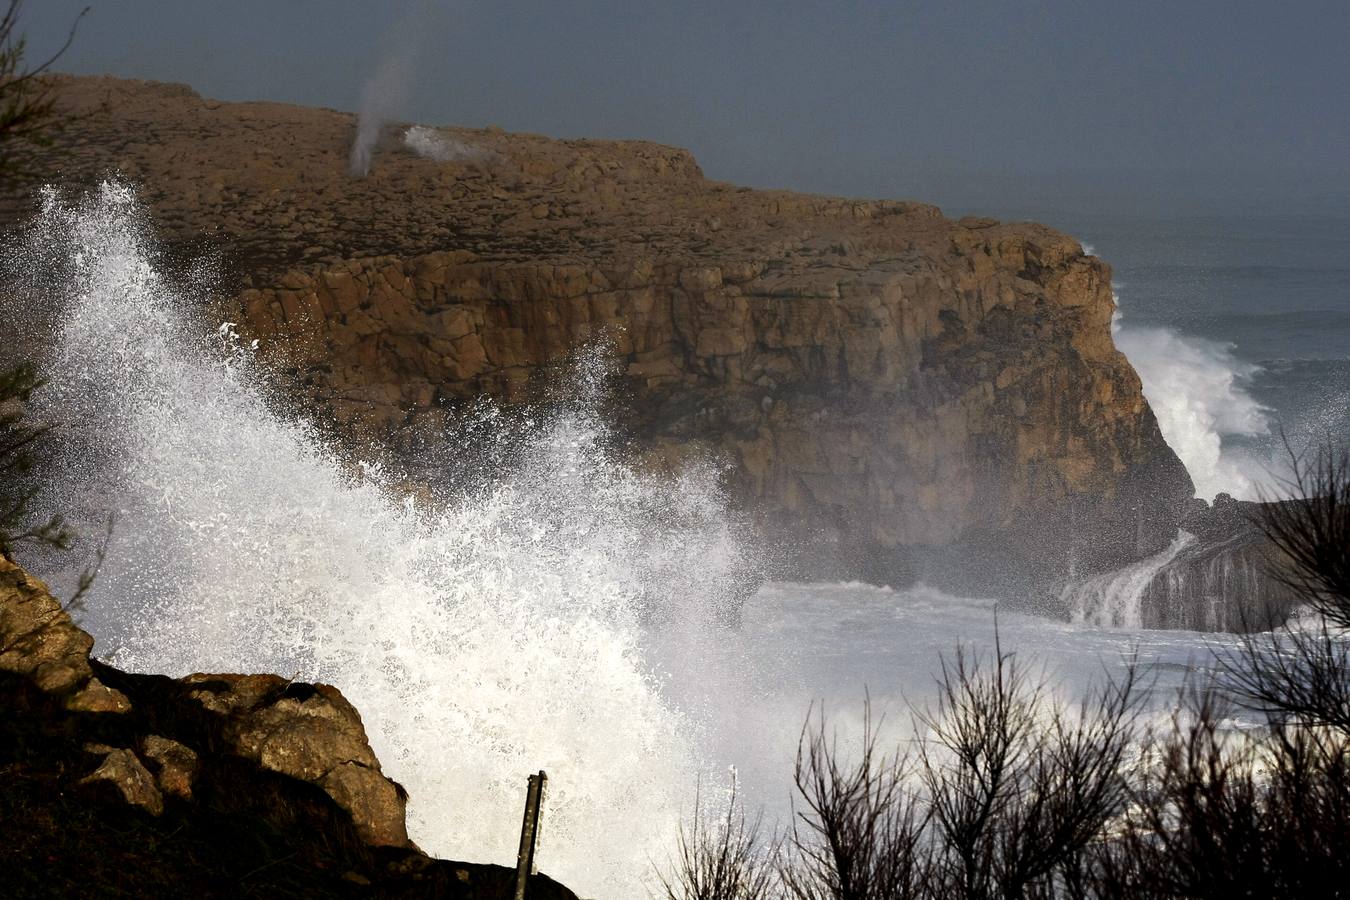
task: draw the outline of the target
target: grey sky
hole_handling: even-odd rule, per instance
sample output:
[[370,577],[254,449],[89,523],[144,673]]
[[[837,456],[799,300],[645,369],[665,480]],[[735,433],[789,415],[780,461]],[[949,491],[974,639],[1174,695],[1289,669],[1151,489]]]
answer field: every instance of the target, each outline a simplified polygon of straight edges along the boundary
[[387,45],[422,44],[405,118],[436,124],[487,125],[565,136],[642,137],[691,148],[711,177],[749,184],[858,195],[913,197],[956,207],[1051,209],[1107,204],[1178,211],[1213,204],[1350,209],[1350,1],[962,0],[718,2],[699,0],[402,0],[29,0],[24,20],[35,54],[58,43],[70,19],[87,2],[93,7],[61,69],[188,82],[204,94],[224,99],[269,99],[353,109]]

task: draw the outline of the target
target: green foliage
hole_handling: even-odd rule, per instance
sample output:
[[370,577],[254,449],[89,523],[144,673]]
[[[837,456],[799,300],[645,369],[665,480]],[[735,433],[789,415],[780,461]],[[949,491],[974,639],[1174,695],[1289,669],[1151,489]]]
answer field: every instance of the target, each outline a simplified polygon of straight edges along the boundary
[[30,404],[33,393],[42,387],[43,381],[29,364],[21,364],[0,373],[0,552],[8,558],[16,545],[26,542],[59,549],[68,549],[73,536],[60,515],[34,520],[32,507],[39,490],[33,472],[40,461],[45,437],[52,431],[52,424],[35,420],[31,413]]

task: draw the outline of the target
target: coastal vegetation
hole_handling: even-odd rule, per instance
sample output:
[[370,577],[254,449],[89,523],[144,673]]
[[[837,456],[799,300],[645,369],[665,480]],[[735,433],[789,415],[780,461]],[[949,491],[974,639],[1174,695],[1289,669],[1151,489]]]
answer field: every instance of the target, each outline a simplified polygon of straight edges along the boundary
[[796,765],[797,814],[785,834],[766,834],[733,806],[720,818],[700,817],[684,832],[663,883],[668,900],[891,900],[895,898],[1195,898],[1340,896],[1350,879],[1350,684],[1350,486],[1350,453],[1325,448],[1292,464],[1291,500],[1263,504],[1254,523],[1279,551],[1283,563],[1276,576],[1302,599],[1302,613],[1276,632],[1247,635],[1235,650],[1217,651],[1208,679],[1192,681],[1170,719],[1151,723],[1146,714],[1147,672],[1135,665],[1075,707],[1066,706],[1011,653],[973,654],[962,647],[941,664],[937,708],[915,711],[916,746],[884,751],[869,707],[860,744],[849,751],[835,739],[822,714],[811,716],[802,734]]
[[12,177],[21,173],[16,162],[15,151],[24,145],[42,147],[51,146],[53,129],[61,123],[56,111],[56,95],[53,83],[43,77],[72,44],[79,21],[88,10],[82,11],[72,24],[64,42],[51,56],[34,65],[26,57],[27,41],[18,27],[24,0],[9,0],[0,17],[0,177]]
[[[43,457],[44,442],[52,428],[50,423],[36,421],[29,413],[32,397],[44,384],[31,362],[11,358],[11,352],[0,353],[0,555],[9,558],[15,546],[24,542],[67,550],[73,535],[58,514],[35,521],[33,503],[40,489],[34,471]],[[63,46],[47,60],[31,66],[25,58],[26,40],[17,27],[24,0],[10,0],[0,18],[0,179],[18,174],[14,151],[20,146],[49,144],[51,130],[58,125],[53,87],[41,77],[68,48],[74,36],[74,24]]]
[[35,518],[33,506],[40,487],[33,473],[42,458],[44,440],[52,429],[50,423],[34,421],[28,409],[32,396],[42,385],[42,381],[30,365],[20,363],[0,372],[0,555],[10,559],[16,546],[26,542],[61,549],[69,548],[72,534],[59,515]]

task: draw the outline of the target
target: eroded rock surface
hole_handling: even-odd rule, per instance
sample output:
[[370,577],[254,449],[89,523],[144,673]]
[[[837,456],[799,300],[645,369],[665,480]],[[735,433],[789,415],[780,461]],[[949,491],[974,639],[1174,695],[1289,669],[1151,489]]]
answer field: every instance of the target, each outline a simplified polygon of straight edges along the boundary
[[1264,631],[1281,625],[1304,600],[1286,582],[1288,561],[1262,531],[1263,504],[1241,501],[1220,493],[1211,505],[1196,499],[1183,516],[1177,540],[1163,552],[1115,571],[1067,581],[1059,599],[1071,619],[1112,627],[1239,632]]
[[[453,897],[468,899],[507,896],[515,873],[502,867],[430,859],[408,841],[405,823],[405,792],[382,774],[355,709],[332,686],[295,683],[272,675],[195,675],[180,679],[123,673],[88,657],[93,642],[41,583],[0,554],[0,896],[93,896],[109,889],[138,896]],[[567,900],[575,895],[543,876],[533,878],[530,896]]]
[[[1163,440],[1133,370],[1112,344],[1110,269],[1071,238],[1037,225],[970,218],[952,222],[924,203],[853,200],[747,189],[707,180],[687,151],[640,142],[564,141],[493,130],[439,129],[458,150],[447,160],[420,157],[390,129],[367,178],[349,177],[345,163],[355,121],[344,113],[266,103],[221,104],[174,85],[82,78],[61,82],[62,101],[73,117],[46,164],[65,184],[89,184],[116,171],[139,184],[159,235],[172,247],[219,247],[232,279],[212,315],[242,323],[320,421],[337,421],[348,436],[410,452],[417,425],[434,428],[455,406],[483,394],[514,404],[548,397],[557,362],[600,336],[611,342],[626,401],[626,434],[665,462],[708,451],[731,463],[733,494],[779,543],[833,547],[859,557],[904,559],[904,548],[965,548],[1003,558],[991,568],[1101,570],[1166,546],[1192,485]],[[33,201],[21,190],[3,201],[16,222]]]
[[[407,846],[404,791],[382,774],[356,709],[332,686],[294,683],[273,675],[196,675],[178,680],[166,699],[181,706],[173,717],[179,739],[152,733],[136,740],[141,756],[131,748],[89,744],[85,749],[104,756],[103,765],[85,780],[113,782],[133,804],[157,813],[163,809],[158,784],[183,799],[191,799],[199,752],[181,742],[189,734],[217,754],[227,754],[320,788],[349,815],[363,840],[372,845]],[[123,691],[104,685],[96,676],[89,655],[94,643],[42,584],[18,566],[0,556],[0,670],[18,674],[42,692],[59,698],[67,711],[89,713],[131,713],[136,707]],[[159,718],[168,719],[164,688],[145,700]],[[114,677],[135,684],[136,677],[101,667]],[[145,768],[141,755],[159,772],[158,780]]]
[[1237,632],[1265,631],[1282,624],[1303,601],[1280,577],[1287,569],[1287,561],[1259,528],[1262,504],[1236,500],[1226,494],[1218,494],[1210,506],[1198,500],[1181,520],[1181,527],[1196,539],[1150,581],[1144,597],[1145,622],[1148,627]]
[[379,762],[371,750],[358,711],[332,686],[293,683],[274,675],[191,675],[182,680],[190,698],[223,721],[221,731],[230,752],[257,763],[262,768],[317,785],[351,815],[359,833],[370,845],[405,846],[408,842],[405,821],[405,795],[400,787],[382,775]]
[[104,685],[95,677],[88,659],[94,640],[76,625],[43,583],[0,555],[0,672],[9,672],[27,679],[43,693],[59,698],[66,708],[78,712],[122,713],[130,710],[131,706],[125,695]]

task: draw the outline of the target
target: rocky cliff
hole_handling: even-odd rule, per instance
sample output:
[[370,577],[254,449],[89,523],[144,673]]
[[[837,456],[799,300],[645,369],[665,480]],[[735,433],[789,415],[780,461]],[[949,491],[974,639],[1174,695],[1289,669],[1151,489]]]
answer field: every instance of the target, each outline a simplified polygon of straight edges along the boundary
[[[139,184],[160,238],[169,248],[218,249],[227,279],[213,315],[240,321],[318,418],[335,420],[347,436],[410,451],[409,435],[484,393],[513,405],[547,398],[557,364],[589,341],[608,340],[620,379],[626,431],[643,451],[668,459],[709,451],[730,463],[730,488],[776,544],[791,543],[796,560],[830,557],[851,569],[937,567],[945,574],[976,553],[989,569],[1036,578],[1066,567],[1096,571],[1165,547],[1192,485],[1161,436],[1134,372],[1112,343],[1110,269],[1071,238],[1037,225],[946,219],[932,205],[852,200],[735,187],[706,179],[688,152],[638,141],[554,140],[493,130],[388,128],[367,178],[350,177],[345,161],[356,123],[345,113],[264,103],[225,104],[202,98],[183,86],[72,77],[59,85],[69,125],[37,166],[39,176],[77,186],[116,173]],[[32,202],[31,185],[10,188],[3,201],[6,221],[19,222]]]
[[[42,583],[0,555],[0,869],[0,893],[7,897],[74,896],[336,897],[351,896],[503,898],[511,896],[515,871],[496,866],[448,862],[427,857],[409,842],[404,822],[405,792],[381,772],[356,711],[332,686],[295,683],[272,675],[193,675],[179,679],[123,673],[88,657],[94,639],[80,629]],[[534,877],[529,896],[575,900],[574,895],[544,876]]]

